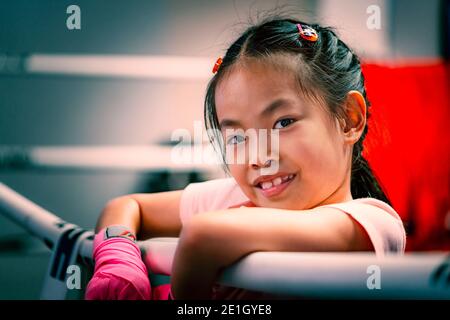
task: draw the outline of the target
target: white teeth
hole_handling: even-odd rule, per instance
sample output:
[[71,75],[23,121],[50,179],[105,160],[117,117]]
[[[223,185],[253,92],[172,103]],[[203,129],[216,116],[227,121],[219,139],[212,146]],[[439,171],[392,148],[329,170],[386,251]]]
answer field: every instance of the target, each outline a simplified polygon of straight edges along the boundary
[[285,182],[292,179],[294,176],[294,174],[292,174],[285,176],[276,178],[271,181],[267,181],[260,183],[260,187],[263,189],[268,189],[274,186],[277,186],[284,182]]
[[282,183],[282,179],[279,177],[275,178],[272,182],[274,186],[275,185],[276,186],[281,184]]
[[282,181],[284,182],[290,180],[294,177],[294,174],[289,174],[291,175],[284,176],[282,177]]
[[268,181],[266,182],[262,182],[261,185],[262,189],[267,189],[271,188],[273,184],[271,183],[273,182]]

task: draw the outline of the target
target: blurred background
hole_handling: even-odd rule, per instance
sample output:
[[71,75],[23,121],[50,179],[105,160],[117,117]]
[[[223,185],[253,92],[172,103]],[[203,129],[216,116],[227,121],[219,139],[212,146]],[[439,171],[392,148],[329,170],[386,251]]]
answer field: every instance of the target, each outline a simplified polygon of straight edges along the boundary
[[[172,135],[178,128],[194,134],[196,121],[202,121],[204,92],[214,63],[232,41],[252,22],[269,13],[289,13],[304,20],[334,26],[342,37],[362,58],[372,112],[364,152],[408,230],[408,251],[450,250],[449,162],[450,142],[447,125],[450,119],[449,84],[450,3],[445,0],[354,0],[238,1],[168,0],[164,1],[48,0],[0,0],[0,181],[67,221],[92,230],[105,203],[116,196],[137,192],[157,192],[184,188],[188,183],[225,176],[215,163],[174,164],[169,161],[174,140]],[[38,299],[51,251],[0,213],[0,299]],[[78,22],[72,15],[79,12]]]

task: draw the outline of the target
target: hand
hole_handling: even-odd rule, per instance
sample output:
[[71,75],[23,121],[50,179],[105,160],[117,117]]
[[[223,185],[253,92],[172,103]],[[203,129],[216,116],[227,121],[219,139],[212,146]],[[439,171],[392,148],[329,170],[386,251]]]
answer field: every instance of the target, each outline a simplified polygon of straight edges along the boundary
[[151,288],[146,267],[141,258],[141,253],[139,247],[131,240],[119,237],[115,237],[104,240],[104,228],[95,236],[94,243],[93,257],[95,262],[95,267],[94,274],[87,287],[85,297],[88,300],[149,300],[151,296]]
[[243,206],[246,207],[256,207],[258,206],[253,203],[253,202],[249,200],[249,201],[244,202],[230,207],[227,209],[238,208],[239,208]]

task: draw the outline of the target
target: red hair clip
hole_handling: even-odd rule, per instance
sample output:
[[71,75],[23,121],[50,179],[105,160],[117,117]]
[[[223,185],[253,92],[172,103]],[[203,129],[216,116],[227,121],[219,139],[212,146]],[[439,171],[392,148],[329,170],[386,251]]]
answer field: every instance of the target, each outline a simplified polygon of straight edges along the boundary
[[316,31],[316,30],[309,26],[304,26],[303,28],[301,24],[297,24],[297,26],[300,36],[301,37],[306,40],[308,41],[315,42],[318,40],[318,35]]
[[212,71],[214,75],[215,74],[215,72],[216,74],[219,69],[223,61],[224,60],[220,57],[219,57],[216,62],[214,66]]

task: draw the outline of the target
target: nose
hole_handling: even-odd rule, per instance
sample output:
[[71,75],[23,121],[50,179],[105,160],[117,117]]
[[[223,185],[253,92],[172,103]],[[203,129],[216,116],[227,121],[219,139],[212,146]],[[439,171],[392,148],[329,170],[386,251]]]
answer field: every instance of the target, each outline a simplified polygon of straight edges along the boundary
[[248,167],[254,170],[265,169],[269,168],[270,171],[274,167],[278,167],[279,155],[279,141],[278,135],[274,135],[274,134],[271,130],[269,135],[264,128],[262,131],[258,131],[258,135],[252,136],[250,137],[254,139],[249,139],[248,150]]
[[267,168],[271,166],[272,162],[272,160],[270,159],[266,160],[263,164],[260,160],[261,159],[256,159],[256,161],[251,161],[250,164],[251,168],[256,170],[260,168]]

